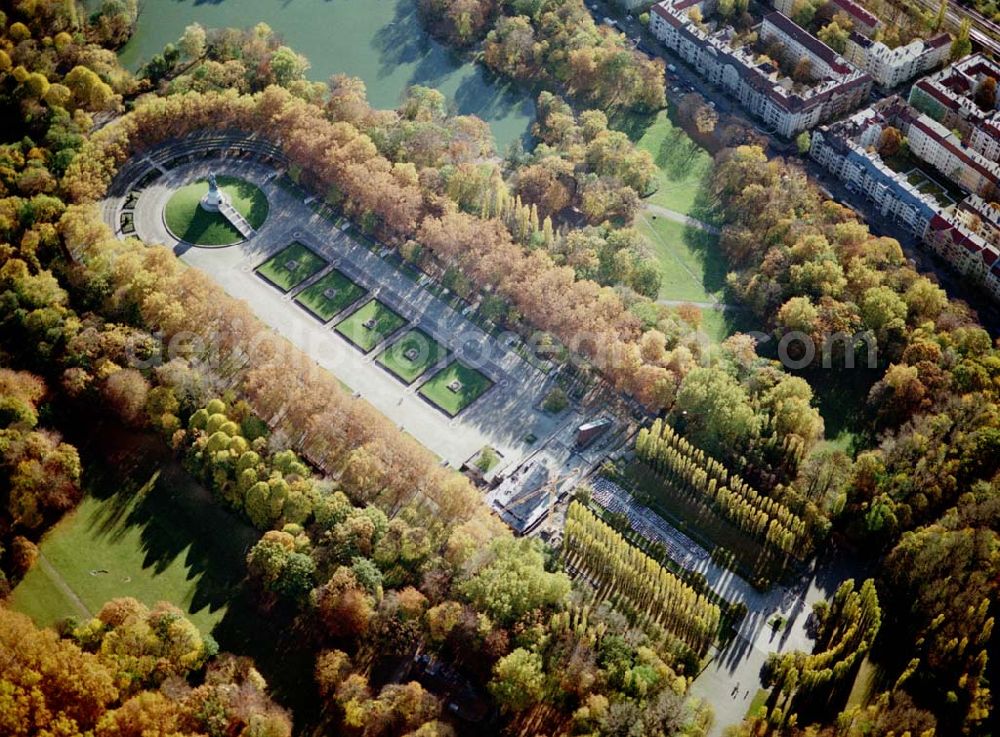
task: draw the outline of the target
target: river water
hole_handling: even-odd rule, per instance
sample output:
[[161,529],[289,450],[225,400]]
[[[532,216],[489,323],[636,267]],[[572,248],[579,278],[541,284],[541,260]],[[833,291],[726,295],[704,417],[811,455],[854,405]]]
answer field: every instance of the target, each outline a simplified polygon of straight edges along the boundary
[[167,43],[176,41],[189,23],[198,22],[207,27],[247,27],[263,21],[284,38],[284,42],[310,59],[309,78],[325,82],[332,74],[340,72],[362,78],[367,86],[369,100],[374,108],[395,108],[406,87],[417,84],[435,88],[447,96],[457,113],[477,115],[490,124],[500,153],[515,139],[527,136],[535,111],[532,93],[493,77],[482,66],[464,60],[426,34],[418,17],[415,0],[144,0],[135,35],[121,51],[121,62],[133,71]]

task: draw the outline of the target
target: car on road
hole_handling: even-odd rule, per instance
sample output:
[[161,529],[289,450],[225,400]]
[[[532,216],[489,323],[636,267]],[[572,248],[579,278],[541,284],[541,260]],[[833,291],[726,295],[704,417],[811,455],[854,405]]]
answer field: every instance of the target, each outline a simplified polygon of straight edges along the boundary
[[677,69],[675,65],[671,64],[667,64],[667,70],[673,73],[676,73]]

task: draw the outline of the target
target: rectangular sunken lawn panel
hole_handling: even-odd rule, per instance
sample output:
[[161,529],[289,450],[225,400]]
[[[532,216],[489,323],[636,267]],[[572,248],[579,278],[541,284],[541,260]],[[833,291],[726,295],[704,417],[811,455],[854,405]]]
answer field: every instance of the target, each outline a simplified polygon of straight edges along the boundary
[[336,330],[366,354],[387,337],[408,322],[404,318],[383,303],[376,299],[372,299],[338,324]]
[[409,331],[385,350],[376,360],[408,385],[446,356],[448,350],[420,329],[414,329]]
[[296,296],[295,301],[323,322],[326,322],[359,299],[365,294],[366,290],[352,281],[342,273],[335,269],[321,278]]
[[294,242],[257,268],[257,273],[282,290],[287,292],[324,268],[327,262],[303,244],[298,242]]
[[490,379],[480,372],[464,365],[457,361],[453,361],[424,384],[418,392],[450,416],[454,416],[471,404],[489,389],[493,383]]

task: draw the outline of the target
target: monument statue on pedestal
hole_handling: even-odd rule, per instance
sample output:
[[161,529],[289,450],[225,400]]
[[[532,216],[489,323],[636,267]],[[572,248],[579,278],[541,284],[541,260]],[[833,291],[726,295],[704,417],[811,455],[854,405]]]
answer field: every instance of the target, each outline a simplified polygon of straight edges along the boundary
[[214,172],[210,172],[209,177],[209,188],[207,193],[203,197],[200,202],[201,207],[207,211],[216,212],[219,210],[221,205],[227,202],[226,195],[219,190]]

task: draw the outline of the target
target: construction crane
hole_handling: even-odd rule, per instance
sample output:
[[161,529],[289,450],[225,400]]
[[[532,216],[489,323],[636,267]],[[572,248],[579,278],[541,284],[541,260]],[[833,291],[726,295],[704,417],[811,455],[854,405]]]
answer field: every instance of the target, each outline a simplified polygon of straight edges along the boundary
[[559,476],[552,480],[542,484],[539,488],[534,490],[523,496],[511,501],[516,502],[518,506],[525,504],[544,494],[548,494],[548,499],[545,505],[544,510],[530,527],[525,527],[523,534],[527,534],[533,530],[537,525],[550,516],[553,509],[556,498],[556,492],[563,483],[569,479],[580,475],[580,470],[576,469],[566,474]]

